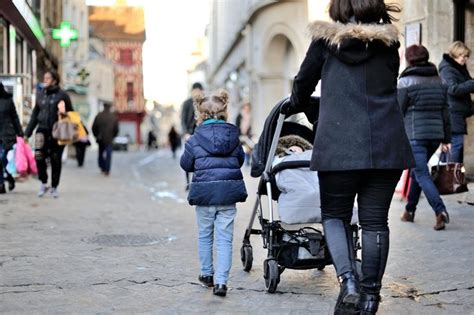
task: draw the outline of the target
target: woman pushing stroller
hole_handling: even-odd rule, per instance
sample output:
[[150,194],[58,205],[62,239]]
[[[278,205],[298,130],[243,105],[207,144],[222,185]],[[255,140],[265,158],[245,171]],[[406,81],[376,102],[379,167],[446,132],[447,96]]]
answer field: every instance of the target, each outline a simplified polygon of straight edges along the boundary
[[[329,8],[330,17],[337,23],[315,22],[310,26],[312,41],[294,82],[290,102],[282,108],[282,113],[286,114],[307,104],[319,80],[324,82],[321,93],[319,118],[311,163],[311,169],[318,171],[321,199],[321,210],[326,239],[340,284],[340,292],[335,308],[335,314],[375,314],[378,309],[383,276],[388,257],[389,243],[388,212],[395,188],[403,169],[413,167],[413,155],[404,129],[403,118],[397,99],[397,78],[399,69],[398,40],[398,31],[391,23],[390,12],[399,12],[400,8],[384,4],[384,0],[331,0]],[[360,280],[355,269],[355,260],[349,224],[351,219],[354,201],[357,196],[359,221],[362,231],[362,275]]]

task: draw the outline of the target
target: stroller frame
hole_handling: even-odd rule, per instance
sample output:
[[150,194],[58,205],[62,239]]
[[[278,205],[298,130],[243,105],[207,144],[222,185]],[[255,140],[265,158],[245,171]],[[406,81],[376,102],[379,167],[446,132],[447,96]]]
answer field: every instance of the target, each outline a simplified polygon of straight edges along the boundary
[[[274,133],[264,171],[260,179],[257,196],[250,219],[243,238],[243,242],[240,251],[244,271],[248,272],[251,270],[253,262],[253,250],[250,241],[250,235],[261,235],[263,242],[263,248],[267,249],[267,257],[263,262],[265,284],[267,292],[274,293],[280,281],[280,275],[286,268],[291,269],[314,269],[323,270],[326,265],[331,265],[332,261],[322,232],[316,229],[310,228],[322,236],[321,245],[324,251],[324,258],[316,259],[312,261],[309,265],[289,266],[280,265],[278,259],[279,252],[282,248],[282,244],[279,244],[278,237],[281,232],[291,234],[299,231],[285,230],[280,223],[280,221],[274,219],[273,201],[272,194],[272,181],[274,184],[274,177],[276,173],[284,169],[305,167],[309,168],[309,161],[299,161],[283,162],[277,167],[272,168],[273,157],[275,156],[277,146],[286,116],[280,113],[278,117],[276,129]],[[361,248],[359,241],[358,225],[355,224],[350,226],[353,239],[354,257],[357,257],[357,251]],[[262,206],[262,195],[267,194],[268,208],[268,212],[267,219],[264,218],[264,210]],[[257,216],[262,229],[253,229],[253,225]],[[356,269],[360,275],[360,259],[356,263]]]

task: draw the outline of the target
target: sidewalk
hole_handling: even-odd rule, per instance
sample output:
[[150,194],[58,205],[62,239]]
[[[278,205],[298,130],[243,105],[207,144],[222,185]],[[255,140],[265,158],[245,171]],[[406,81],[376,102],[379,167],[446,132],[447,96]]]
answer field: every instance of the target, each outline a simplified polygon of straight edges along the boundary
[[[0,196],[0,314],[133,314],[142,313],[167,314],[331,314],[338,294],[338,288],[333,267],[329,266],[323,271],[312,270],[298,271],[288,270],[284,272],[276,294],[265,294],[262,263],[266,255],[259,237],[252,237],[254,252],[254,266],[250,273],[243,273],[239,253],[242,238],[254,202],[257,179],[246,178],[249,197],[247,203],[239,205],[235,228],[234,253],[228,296],[224,299],[213,296],[211,290],[199,286],[197,279],[199,273],[194,209],[187,205],[184,189],[184,174],[168,152],[150,152],[114,153],[111,177],[102,177],[97,169],[95,152],[88,152],[85,169],[78,169],[73,161],[68,161],[64,168],[59,199],[55,200],[49,196],[42,199],[36,197],[38,182],[34,179],[18,185],[14,193]],[[444,196],[452,222],[445,231],[433,231],[434,214],[423,198],[414,224],[402,222],[398,219],[404,205],[395,196],[390,214],[391,236],[391,250],[382,293],[384,298],[378,314],[474,314],[474,228],[474,207],[458,203],[465,195]]]

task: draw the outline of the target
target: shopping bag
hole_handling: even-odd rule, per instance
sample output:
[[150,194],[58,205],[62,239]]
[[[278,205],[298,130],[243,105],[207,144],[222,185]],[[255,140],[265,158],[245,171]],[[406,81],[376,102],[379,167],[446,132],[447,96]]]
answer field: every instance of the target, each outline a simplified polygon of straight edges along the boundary
[[7,153],[7,158],[8,164],[7,162],[6,170],[10,175],[14,177],[18,177],[17,169],[16,168],[15,161],[16,143],[11,150]]
[[73,123],[69,116],[66,114],[60,114],[57,122],[53,126],[52,135],[54,139],[58,140],[58,144],[61,145],[71,144],[78,139],[78,128],[77,124]]
[[25,142],[23,138],[19,137],[17,137],[16,147],[15,152],[15,164],[17,173],[22,176],[27,174],[28,172],[28,161],[27,156],[25,150]]
[[456,163],[452,162],[442,163],[439,162],[438,165],[431,167],[431,173],[433,181],[441,195],[449,194],[460,193],[468,191],[467,182],[466,182],[464,165],[461,163]]
[[[28,166],[28,174],[33,174],[33,175],[38,173],[37,166],[35,158],[35,155],[28,143],[24,142],[24,152],[27,160]],[[23,140],[22,138],[19,139]]]

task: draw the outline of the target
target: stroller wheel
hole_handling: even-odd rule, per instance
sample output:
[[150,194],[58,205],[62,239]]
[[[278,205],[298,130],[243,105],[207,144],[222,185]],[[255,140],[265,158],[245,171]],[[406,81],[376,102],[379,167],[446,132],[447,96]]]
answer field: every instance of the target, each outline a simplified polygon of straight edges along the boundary
[[280,274],[277,261],[273,259],[266,259],[264,262],[264,273],[265,285],[268,293],[273,293],[275,292],[277,287],[280,280]]
[[240,251],[241,255],[241,259],[244,271],[248,272],[251,270],[253,261],[253,252],[252,247],[253,246],[244,244],[244,246],[243,244]]

